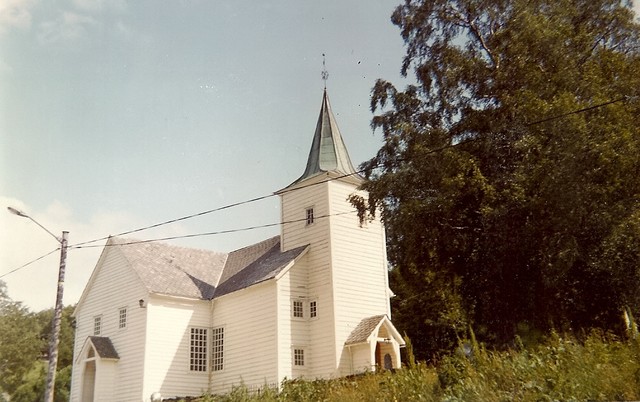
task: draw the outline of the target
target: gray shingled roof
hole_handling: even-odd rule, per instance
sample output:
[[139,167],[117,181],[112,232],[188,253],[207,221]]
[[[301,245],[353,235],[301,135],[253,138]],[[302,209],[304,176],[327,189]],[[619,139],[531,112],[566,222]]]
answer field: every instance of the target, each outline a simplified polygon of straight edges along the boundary
[[[281,252],[279,238],[274,238],[278,241],[273,242],[274,239],[270,239],[264,242],[264,247],[260,243],[250,247],[236,251],[229,256],[228,263],[232,262],[225,267],[225,280],[221,282],[215,293],[215,298],[273,278],[305,250],[308,246],[303,246],[287,251]],[[253,258],[257,253],[253,248],[265,249],[267,245],[273,243],[270,249],[260,255],[259,258]],[[249,264],[245,265],[241,262],[250,260],[254,260]]]
[[347,345],[362,343],[367,342],[367,340],[372,333],[380,323],[386,316],[384,315],[378,315],[369,317],[362,320],[351,333],[345,342],[346,346]]
[[109,337],[105,337],[91,336],[89,338],[95,349],[98,356],[102,358],[111,359],[120,359]]
[[112,238],[113,243],[120,244],[119,248],[149,292],[171,295],[206,299],[211,298],[223,270],[227,255],[226,253],[222,253],[170,245],[158,242],[137,242],[131,239]]
[[320,113],[317,123],[305,171],[302,176],[291,184],[294,184],[323,172],[336,172],[342,174],[351,174],[355,175],[356,172],[352,164],[345,145],[330,106],[327,93],[325,88]]
[[253,245],[228,253],[224,253],[174,246],[158,242],[141,242],[131,239],[111,238],[110,243],[118,247],[150,293],[156,293],[202,299],[210,299],[242,289],[273,278],[305,250],[306,246],[283,252],[280,251],[280,238],[277,236]]

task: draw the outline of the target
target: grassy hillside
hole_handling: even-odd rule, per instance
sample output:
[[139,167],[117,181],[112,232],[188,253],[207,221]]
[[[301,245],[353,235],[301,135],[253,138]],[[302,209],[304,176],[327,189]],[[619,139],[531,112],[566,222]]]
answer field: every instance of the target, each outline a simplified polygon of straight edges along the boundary
[[446,357],[433,367],[420,363],[409,362],[409,366],[395,372],[377,372],[356,377],[324,381],[285,381],[279,394],[274,390],[266,390],[259,394],[250,394],[245,387],[237,387],[230,394],[222,396],[203,396],[199,402],[220,401],[430,401],[513,401],[590,400],[640,400],[640,347],[638,341],[624,341],[599,333],[594,333],[581,340],[571,337],[563,337],[554,334],[543,342],[533,347],[525,347],[517,341],[512,349],[504,351],[488,351],[472,340],[467,343],[467,353],[459,352]]

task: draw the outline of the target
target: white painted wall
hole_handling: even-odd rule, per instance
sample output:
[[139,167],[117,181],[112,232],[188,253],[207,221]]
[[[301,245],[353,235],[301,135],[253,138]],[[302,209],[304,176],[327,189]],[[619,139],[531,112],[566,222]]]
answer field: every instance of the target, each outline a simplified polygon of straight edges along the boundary
[[150,295],[146,309],[148,315],[147,326],[147,340],[144,367],[144,379],[143,396],[145,401],[149,400],[152,392],[160,392],[164,398],[171,397],[198,396],[208,391],[208,373],[190,371],[190,327],[210,328],[210,301],[178,298],[156,295]]
[[[351,346],[348,350],[351,360],[349,368],[349,374],[356,374],[375,369],[375,364],[371,361],[375,362],[374,352],[372,345],[368,344],[359,344]],[[375,348],[374,344],[373,348]]]
[[[390,314],[390,306],[387,289],[388,289],[386,250],[383,225],[378,219],[361,225],[356,214],[341,214],[354,209],[346,199],[356,191],[355,186],[349,183],[336,180],[329,183],[330,213],[332,215],[330,231],[331,246],[333,289],[335,308],[336,357],[339,362],[340,375],[349,375],[351,363],[348,351],[343,345],[349,335],[362,319],[375,315]],[[366,194],[360,191],[361,196]]]
[[[318,317],[307,322],[309,336],[306,350],[308,365],[303,375],[310,378],[327,378],[335,376],[337,366],[334,330],[334,314],[330,238],[330,214],[327,183],[311,185],[328,179],[326,175],[320,175],[302,182],[304,188],[281,194],[283,222],[290,222],[305,218],[307,207],[314,206],[315,223],[308,225],[304,222],[285,223],[282,227],[282,243],[285,250],[309,244],[310,248],[305,258],[307,276],[306,297],[310,300],[318,300]],[[289,292],[283,282],[283,302],[279,310],[284,318],[280,325],[290,325],[286,321],[290,316],[289,296],[284,293]],[[290,366],[292,357],[283,362],[289,366],[284,372],[287,377],[294,376]],[[280,344],[281,348],[292,349],[293,339]]]
[[213,327],[224,326],[224,370],[213,372],[211,376],[212,393],[221,393],[230,391],[231,387],[242,383],[248,387],[261,387],[267,384],[274,385],[278,383],[277,372],[278,367],[277,342],[278,330],[277,325],[276,284],[275,280],[269,280],[245,289],[216,298],[213,302]]
[[[102,330],[100,336],[109,337],[121,358],[115,365],[114,376],[117,386],[108,395],[112,395],[114,400],[138,401],[142,399],[143,360],[146,320],[146,310],[138,308],[138,300],[146,297],[146,292],[137,276],[128,267],[127,261],[116,247],[107,247],[97,264],[84,295],[76,311],[76,329],[74,345],[74,363],[72,377],[71,401],[79,401],[81,386],[81,366],[76,359],[87,337],[94,335],[94,316],[102,315]],[[119,307],[127,307],[127,326],[123,329],[118,329]],[[98,368],[97,375],[101,375]]]
[[117,393],[116,389],[118,385],[116,381],[117,373],[116,361],[96,361],[96,379],[94,395],[94,402],[108,402],[117,401],[118,399],[116,395]]

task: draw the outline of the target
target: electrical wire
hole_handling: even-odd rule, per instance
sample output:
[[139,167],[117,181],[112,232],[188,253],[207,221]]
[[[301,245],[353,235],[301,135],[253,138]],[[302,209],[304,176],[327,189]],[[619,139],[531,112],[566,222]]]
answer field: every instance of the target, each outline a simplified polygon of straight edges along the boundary
[[50,255],[59,250],[60,250],[60,247],[59,247],[39,257],[16,268],[1,275],[0,274],[0,278],[2,278],[9,275],[34,263]]
[[[306,221],[307,218],[286,221],[266,224],[235,229],[231,229],[219,231],[193,234],[171,236],[167,237],[142,240],[134,240],[111,244],[101,245],[88,245],[70,246],[70,248],[79,249],[114,246],[118,246],[138,244],[155,242],[191,238],[225,234],[234,233],[259,229]],[[321,219],[330,217],[357,213],[357,209],[339,213],[316,216],[313,219]]]
[[[130,234],[206,215],[215,212],[251,203],[270,198],[277,194],[270,194],[257,197],[247,200],[225,205],[220,207],[181,217],[169,220],[143,227],[119,233],[113,236],[119,237]],[[584,108],[583,108],[524,124],[527,127],[562,118],[571,115],[581,113],[623,101],[638,98],[634,97],[625,96],[620,98]],[[143,242],[160,241],[223,234],[245,231],[275,226],[287,223],[292,223],[300,220],[294,220],[294,221],[275,223],[238,229],[232,229],[223,231],[168,237],[137,242]],[[351,176],[358,175],[370,169],[369,168],[350,173],[295,188],[282,190],[279,194],[295,191],[317,185]],[[67,248],[74,249],[104,247],[101,245],[89,245],[89,244],[108,239],[112,236],[107,236],[71,245]],[[425,154],[431,154],[479,140],[475,138],[431,150]],[[1,275],[0,278],[8,275],[34,263],[60,249],[60,247],[38,258]]]
[[[263,200],[276,196],[278,194],[269,194],[242,201],[226,205],[220,207],[197,213],[181,217],[143,227],[119,233],[115,235],[111,235],[88,241],[73,244],[68,247],[72,248],[79,248],[84,245],[89,244],[108,239],[110,237],[119,237],[138,232],[193,218],[203,216],[215,212]],[[299,190],[313,186],[359,174],[365,171],[365,169],[355,172],[341,175],[333,178],[329,178],[321,181],[290,189],[284,189],[278,193],[281,194]]]
[[[278,194],[269,194],[238,202],[201,212],[169,220],[143,227],[119,233],[113,236],[118,237],[186,220],[220,211],[270,198]],[[558,119],[571,115],[585,112],[629,99],[630,97],[625,96],[620,98],[584,108],[546,118],[525,124],[526,128],[527,127]],[[368,170],[369,168],[343,175],[298,187],[283,190],[278,193],[281,194],[302,189],[351,176],[358,175]],[[424,154],[431,154],[479,140],[478,138],[471,139],[448,145],[428,151]],[[78,246],[89,244],[108,239],[111,235],[100,238],[74,244],[69,247],[79,248]]]
[[529,123],[525,124],[525,127],[527,127],[558,119],[561,118],[566,117],[570,115],[581,113],[592,110],[612,104],[620,102],[631,98],[627,96],[625,96],[620,98],[584,108],[568,112],[554,116]]
[[[307,218],[298,219],[267,224],[235,229],[231,229],[219,231],[193,234],[181,235],[159,238],[143,240],[133,240],[120,243],[100,245],[89,245],[85,243],[81,244],[68,246],[68,249],[85,249],[103,247],[129,245],[156,242],[200,237],[249,231],[252,230],[273,227],[292,223],[303,222],[307,220]],[[12,270],[0,275],[0,278],[7,276],[36,262],[61,249],[58,248],[38,258]],[[322,219],[334,216],[338,216],[357,213],[356,209],[345,212],[315,216],[314,219]]]

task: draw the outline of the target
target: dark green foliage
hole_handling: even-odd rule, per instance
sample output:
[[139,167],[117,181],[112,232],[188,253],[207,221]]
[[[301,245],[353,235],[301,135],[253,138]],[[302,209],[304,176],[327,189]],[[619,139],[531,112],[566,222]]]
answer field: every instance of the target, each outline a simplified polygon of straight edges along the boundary
[[640,309],[640,178],[640,99],[640,29],[626,3],[613,0],[513,0],[408,0],[394,11],[392,22],[400,27],[407,49],[402,72],[415,74],[417,84],[400,91],[387,81],[378,80],[372,95],[373,127],[381,130],[385,141],[375,158],[365,163],[369,199],[351,198],[365,220],[368,214],[380,213],[387,227],[388,255],[393,267],[390,284],[397,295],[393,300],[394,322],[413,339],[417,357],[424,360],[453,347],[469,323],[476,327],[479,338],[496,346],[504,345],[520,332],[535,338],[553,328],[570,331],[590,328],[621,329],[621,312],[628,305],[636,316]]
[[[11,401],[19,401],[32,402],[42,399],[44,394],[48,365],[46,358],[48,351],[53,310],[46,310],[36,313],[32,313],[18,302],[14,302],[7,296],[5,283],[0,280],[0,332],[1,336],[0,349],[0,393],[5,392],[11,396]],[[74,307],[68,306],[63,309],[60,337],[58,361],[54,396],[56,402],[68,401],[69,395],[74,336],[71,317]]]
[[12,394],[22,382],[23,377],[29,372],[34,362],[38,361],[41,355],[42,343],[35,315],[31,313],[18,302],[13,301],[8,297],[5,283],[0,280],[0,332],[2,340],[0,344],[0,390]]

